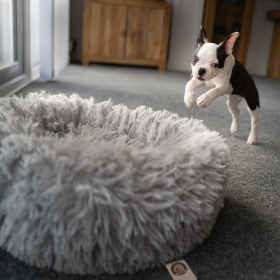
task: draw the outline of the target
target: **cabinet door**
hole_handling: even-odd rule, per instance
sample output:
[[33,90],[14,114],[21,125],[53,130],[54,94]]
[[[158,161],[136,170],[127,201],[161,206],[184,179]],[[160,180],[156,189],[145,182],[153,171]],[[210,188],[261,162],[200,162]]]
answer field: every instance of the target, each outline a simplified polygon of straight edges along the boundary
[[103,4],[92,2],[90,7],[91,11],[90,15],[89,40],[89,57],[109,58],[113,58],[120,59],[124,57],[126,33],[127,6],[112,5],[108,4]]
[[148,60],[153,60],[155,61],[160,60],[161,57],[164,22],[164,9],[151,9],[135,7],[131,7],[128,9],[127,32],[127,38],[125,56],[127,59]]

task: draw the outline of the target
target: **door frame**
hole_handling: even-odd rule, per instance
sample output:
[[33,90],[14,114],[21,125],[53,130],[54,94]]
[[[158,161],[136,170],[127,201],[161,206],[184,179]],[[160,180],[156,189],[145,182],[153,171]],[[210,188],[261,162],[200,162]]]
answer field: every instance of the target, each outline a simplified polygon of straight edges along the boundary
[[22,56],[22,63],[23,69],[22,73],[15,77],[7,81],[0,85],[0,98],[8,95],[12,95],[31,82],[31,80],[35,78],[32,74],[31,67],[30,54],[31,50],[30,37],[30,0],[22,0],[22,33],[21,35],[23,39],[22,42],[23,42],[22,49],[23,47]]
[[22,1],[18,0],[13,0],[13,13],[15,17],[13,20],[15,24],[14,29],[14,31],[17,31],[13,34],[14,40],[14,44],[16,47],[15,51],[14,49],[14,54],[16,58],[14,62],[10,63],[9,64],[9,65],[0,70],[0,84],[3,84],[8,81],[18,76],[23,73],[23,51],[22,53],[23,47],[23,26],[22,22],[23,22],[22,16],[23,12],[22,7]]

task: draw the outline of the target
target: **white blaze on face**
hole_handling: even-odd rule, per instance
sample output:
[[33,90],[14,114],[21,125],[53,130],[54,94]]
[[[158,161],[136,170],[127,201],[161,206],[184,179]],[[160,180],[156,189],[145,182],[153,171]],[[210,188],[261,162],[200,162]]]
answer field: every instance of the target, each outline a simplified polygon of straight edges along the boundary
[[194,66],[192,64],[192,72],[194,77],[200,77],[199,70],[201,69],[205,69],[205,73],[203,77],[205,81],[209,80],[216,76],[220,71],[220,69],[214,65],[219,63],[219,62],[217,58],[217,51],[218,45],[213,43],[205,43],[198,51],[196,55],[197,56],[199,60],[197,62]]

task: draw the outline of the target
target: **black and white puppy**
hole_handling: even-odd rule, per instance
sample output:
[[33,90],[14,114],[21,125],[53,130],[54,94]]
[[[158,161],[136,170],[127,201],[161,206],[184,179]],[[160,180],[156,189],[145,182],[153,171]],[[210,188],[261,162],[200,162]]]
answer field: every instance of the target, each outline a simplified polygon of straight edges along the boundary
[[241,63],[236,60],[232,54],[232,50],[235,42],[239,35],[239,33],[235,32],[226,37],[225,40],[218,45],[214,43],[209,43],[206,37],[206,32],[202,26],[197,41],[197,46],[193,58],[191,66],[192,70],[192,78],[186,85],[185,90],[184,101],[187,107],[191,107],[195,104],[194,91],[195,88],[204,84],[210,89],[205,93],[198,97],[196,101],[198,106],[205,108],[216,98],[225,94],[227,94],[228,99],[227,104],[233,119],[231,126],[231,134],[237,132],[239,124],[239,115],[240,111],[238,107],[239,103],[244,99],[246,100],[248,109],[251,116],[251,131],[247,141],[248,144],[256,143],[258,134],[260,105],[258,91],[252,78]]

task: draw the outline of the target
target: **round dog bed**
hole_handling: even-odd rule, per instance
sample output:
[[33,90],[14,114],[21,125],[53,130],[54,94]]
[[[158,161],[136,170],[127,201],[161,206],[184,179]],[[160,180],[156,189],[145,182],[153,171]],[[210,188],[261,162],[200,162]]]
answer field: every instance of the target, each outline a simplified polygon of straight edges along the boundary
[[229,150],[221,136],[216,132],[210,131],[198,120],[183,118],[166,111],[155,111],[144,106],[131,110],[123,105],[114,105],[109,101],[95,104],[94,99],[82,99],[77,96],[53,95],[31,93],[26,98],[18,97],[0,98],[0,246],[22,261],[40,267],[49,267],[61,272],[85,274],[118,273],[150,268],[168,262],[185,254],[203,241],[209,234],[219,211],[223,204],[227,170],[230,161]]

